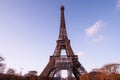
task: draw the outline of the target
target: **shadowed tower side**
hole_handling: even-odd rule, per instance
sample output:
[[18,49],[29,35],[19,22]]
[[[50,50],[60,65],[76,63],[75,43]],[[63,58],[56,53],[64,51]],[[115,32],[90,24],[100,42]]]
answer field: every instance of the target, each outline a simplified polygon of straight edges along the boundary
[[[72,49],[70,44],[70,40],[68,39],[66,27],[65,21],[64,10],[64,6],[61,6],[60,11],[61,11],[60,22],[60,28],[58,40],[55,42],[57,43],[53,56],[50,56],[50,57],[49,61],[47,65],[40,75],[39,77],[42,78],[54,78],[56,73],[60,71],[61,70],[65,70],[70,71],[68,72],[72,74],[73,73],[76,79],[79,80],[79,78],[81,74],[86,72],[84,68],[80,63],[78,60],[78,56],[76,55],[74,55],[74,53]],[[67,55],[62,56],[64,55],[61,55],[61,51],[64,50],[65,50],[66,54]],[[67,60],[69,61],[66,61]]]

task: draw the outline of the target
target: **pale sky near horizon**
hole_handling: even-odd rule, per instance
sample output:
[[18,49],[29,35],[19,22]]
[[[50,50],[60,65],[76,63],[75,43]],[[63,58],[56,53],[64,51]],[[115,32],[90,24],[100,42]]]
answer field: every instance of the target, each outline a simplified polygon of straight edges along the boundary
[[23,68],[23,73],[27,73],[30,70],[35,70],[39,72],[37,73],[41,73],[41,72],[47,64],[49,60],[49,56],[52,55],[56,46],[56,41],[58,38],[60,22],[60,6],[64,4],[65,10],[65,16],[67,32],[68,36],[71,41],[71,46],[75,54],[79,55],[79,60],[80,62],[85,68],[88,72],[95,68],[99,68],[106,64],[113,63],[120,63],[120,35],[119,37],[120,31],[120,0],[0,0],[0,56],[3,56],[5,59],[4,63],[6,63],[6,69],[10,67],[10,68],[14,68],[17,72],[18,73],[20,72],[20,68]]

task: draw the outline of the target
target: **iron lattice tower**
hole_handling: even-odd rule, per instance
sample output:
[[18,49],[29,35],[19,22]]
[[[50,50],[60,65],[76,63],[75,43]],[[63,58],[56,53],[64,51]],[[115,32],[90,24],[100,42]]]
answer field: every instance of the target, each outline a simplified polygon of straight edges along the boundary
[[[42,78],[51,78],[49,77],[53,78],[58,71],[63,69],[67,70],[71,73],[73,73],[76,79],[79,80],[80,78],[80,76],[81,74],[86,72],[84,68],[80,63],[78,60],[78,56],[76,55],[74,55],[74,53],[72,49],[70,44],[70,40],[68,38],[66,28],[65,22],[64,11],[64,6],[61,6],[60,11],[61,9],[60,27],[59,36],[57,41],[55,42],[57,43],[53,56],[50,56],[50,57],[49,61],[47,65],[42,72],[39,77]],[[66,58],[61,55],[61,50],[65,50],[66,52]],[[59,61],[60,60],[62,60],[62,64],[60,66]],[[67,62],[64,61],[67,59]]]

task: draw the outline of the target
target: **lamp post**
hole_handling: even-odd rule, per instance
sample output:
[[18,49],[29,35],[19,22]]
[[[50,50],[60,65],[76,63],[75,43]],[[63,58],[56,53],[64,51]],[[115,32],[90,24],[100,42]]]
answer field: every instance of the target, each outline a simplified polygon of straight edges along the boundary
[[22,72],[23,68],[20,68],[20,74],[22,77]]

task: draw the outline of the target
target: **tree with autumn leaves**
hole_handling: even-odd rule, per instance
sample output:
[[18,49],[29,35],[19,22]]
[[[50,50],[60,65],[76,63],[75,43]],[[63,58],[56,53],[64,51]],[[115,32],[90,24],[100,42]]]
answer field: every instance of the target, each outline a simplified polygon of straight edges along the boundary
[[104,66],[99,69],[94,69],[89,73],[81,75],[80,80],[120,80],[120,64],[108,64]]

